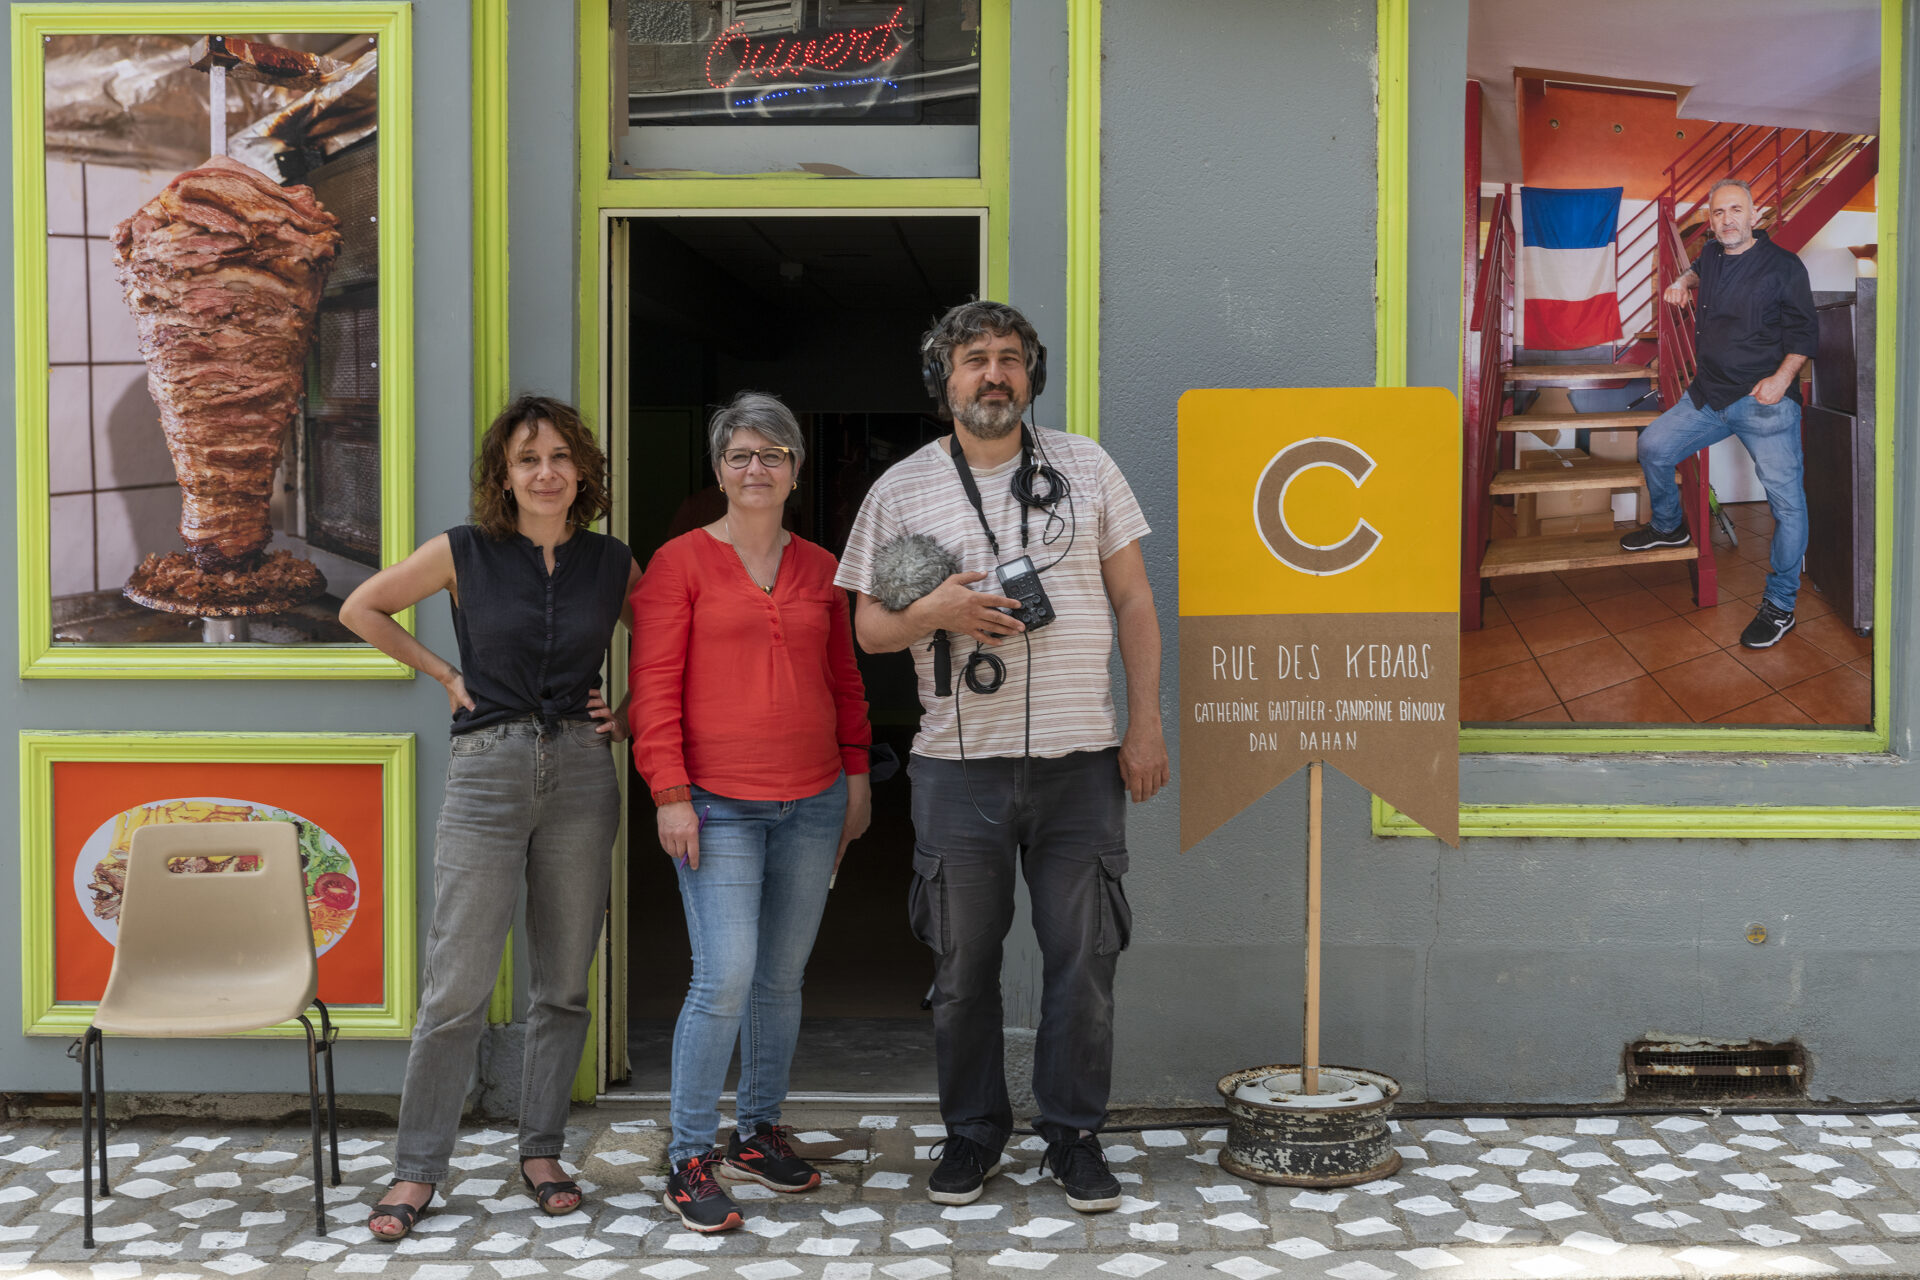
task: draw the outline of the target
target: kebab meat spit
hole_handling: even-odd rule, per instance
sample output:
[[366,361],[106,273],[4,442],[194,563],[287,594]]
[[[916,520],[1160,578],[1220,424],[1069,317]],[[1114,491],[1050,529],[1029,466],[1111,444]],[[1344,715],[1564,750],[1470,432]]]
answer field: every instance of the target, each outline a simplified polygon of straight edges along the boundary
[[180,534],[188,550],[146,557],[125,586],[128,597],[148,607],[208,617],[232,617],[283,611],[320,593],[326,584],[314,565],[282,551],[267,555],[271,486],[303,387],[304,367],[325,280],[341,238],[337,221],[305,186],[281,186],[245,164],[218,155],[174,178],[161,193],[114,229],[116,274],[138,324],[141,349],[183,497]]

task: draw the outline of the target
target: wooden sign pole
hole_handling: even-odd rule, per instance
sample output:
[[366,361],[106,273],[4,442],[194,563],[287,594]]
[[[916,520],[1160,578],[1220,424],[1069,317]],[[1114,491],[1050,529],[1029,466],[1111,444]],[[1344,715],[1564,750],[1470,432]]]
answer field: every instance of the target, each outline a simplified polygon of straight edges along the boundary
[[1308,764],[1308,827],[1306,916],[1305,1004],[1302,1067],[1302,1092],[1310,1096],[1318,1093],[1321,965],[1322,798],[1323,764],[1316,760]]

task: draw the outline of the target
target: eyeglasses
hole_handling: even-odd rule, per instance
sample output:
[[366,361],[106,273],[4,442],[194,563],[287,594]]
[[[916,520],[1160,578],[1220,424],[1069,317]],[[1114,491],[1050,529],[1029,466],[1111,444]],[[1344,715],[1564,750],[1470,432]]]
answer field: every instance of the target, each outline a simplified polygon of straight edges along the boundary
[[790,461],[793,451],[787,447],[769,446],[756,450],[744,448],[727,449],[721,455],[722,461],[732,470],[744,470],[756,455],[763,467],[769,470],[776,469]]

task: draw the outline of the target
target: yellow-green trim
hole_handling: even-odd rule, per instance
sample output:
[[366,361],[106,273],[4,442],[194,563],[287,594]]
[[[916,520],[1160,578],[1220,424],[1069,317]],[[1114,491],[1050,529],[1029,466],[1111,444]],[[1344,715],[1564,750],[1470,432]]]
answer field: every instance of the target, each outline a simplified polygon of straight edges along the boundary
[[[411,679],[412,670],[367,645],[191,645],[53,646],[51,601],[44,113],[44,41],[55,34],[202,33],[210,29],[297,33],[366,33],[379,40],[381,67],[378,220],[381,393],[381,563],[394,564],[413,549],[414,444],[412,214],[412,6],[399,0],[335,0],[327,3],[31,3],[12,6],[15,411],[20,674],[28,678],[149,679]],[[396,617],[411,630],[412,609]]]
[[[1606,839],[1658,838],[1663,839],[1920,839],[1920,807],[1873,808],[1737,806],[1465,806],[1460,809],[1462,838],[1508,837]],[[1374,835],[1430,837],[1428,832],[1378,797],[1372,798]]]
[[512,1022],[514,999],[514,970],[513,935],[510,929],[503,944],[500,966],[489,1002],[487,1016],[488,1022],[493,1025],[503,1025]]
[[473,245],[472,348],[474,410],[476,439],[509,399],[511,384],[509,357],[509,190],[508,57],[509,21],[507,0],[472,0],[471,72]]
[[1378,82],[1377,129],[1378,203],[1376,222],[1376,386],[1405,386],[1407,377],[1409,160],[1410,96],[1409,88],[1410,16],[1408,0],[1378,0],[1377,66]]
[[[55,1001],[55,882],[53,765],[62,762],[135,762],[229,764],[284,763],[376,764],[382,768],[385,1001],[379,1006],[329,1006],[332,1022],[346,1036],[375,1039],[407,1038],[416,1012],[415,746],[410,734],[55,732],[26,731],[19,734],[21,979],[23,1032],[30,1035],[73,1035],[90,1025],[94,1004]],[[304,1034],[296,1021],[248,1034],[270,1037]],[[255,21],[245,29],[278,30]]]
[[[1889,748],[1893,673],[1893,587],[1902,554],[1895,537],[1894,509],[1897,480],[1899,309],[1898,271],[1900,211],[1904,203],[1901,112],[1905,89],[1903,7],[1901,0],[1881,0],[1880,103],[1876,341],[1876,458],[1875,569],[1872,726],[1860,729],[1643,726],[1624,728],[1530,728],[1508,725],[1461,729],[1460,752],[1468,754],[1593,754],[1658,753],[1883,754]],[[1410,105],[1405,72],[1406,0],[1380,0],[1381,48],[1381,359],[1396,341],[1404,367],[1407,291],[1404,251],[1408,196],[1405,172],[1405,141]],[[1398,284],[1391,284],[1389,241],[1399,244]],[[1510,806],[1488,812],[1528,814],[1532,807]],[[1391,132],[1398,133],[1398,157],[1387,141]]]
[[1100,207],[1102,0],[1070,0],[1068,15],[1068,88],[1066,150],[1067,265],[1066,270],[1066,430],[1094,438],[1099,438]]

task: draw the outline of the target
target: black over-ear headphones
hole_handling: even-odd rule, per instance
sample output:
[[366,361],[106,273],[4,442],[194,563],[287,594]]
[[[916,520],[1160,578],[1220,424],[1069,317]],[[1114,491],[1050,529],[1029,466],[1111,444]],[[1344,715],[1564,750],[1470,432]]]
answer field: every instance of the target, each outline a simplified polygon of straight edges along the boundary
[[[1047,380],[1047,349],[1038,339],[1031,326],[1014,308],[1001,304],[990,304],[998,311],[1004,311],[1009,327],[1021,337],[1023,348],[1031,346],[1031,359],[1029,367],[1030,401],[1043,394]],[[943,369],[940,361],[932,355],[933,342],[942,326],[936,326],[923,343],[923,363],[921,371],[924,389],[936,403],[944,405],[946,401],[946,383],[951,371],[950,366]]]

